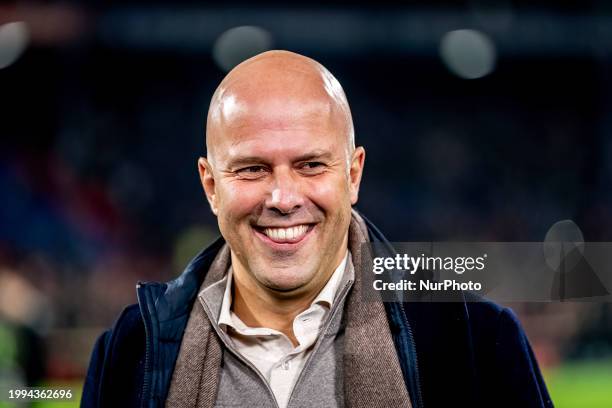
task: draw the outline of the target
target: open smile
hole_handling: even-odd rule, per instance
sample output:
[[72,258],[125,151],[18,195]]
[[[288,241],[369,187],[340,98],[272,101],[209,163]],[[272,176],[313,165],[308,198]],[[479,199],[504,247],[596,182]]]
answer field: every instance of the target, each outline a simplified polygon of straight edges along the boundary
[[315,227],[315,224],[302,224],[286,227],[259,227],[255,226],[254,229],[257,235],[266,243],[275,246],[280,244],[284,247],[291,247],[302,242],[308,237]]

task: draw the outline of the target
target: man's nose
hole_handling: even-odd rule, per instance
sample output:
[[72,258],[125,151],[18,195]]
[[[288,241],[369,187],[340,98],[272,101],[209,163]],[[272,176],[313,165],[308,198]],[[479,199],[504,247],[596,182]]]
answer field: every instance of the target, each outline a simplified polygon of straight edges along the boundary
[[273,183],[271,192],[266,201],[266,207],[277,211],[283,214],[291,214],[302,206],[304,202],[303,194],[300,190],[299,181],[291,174],[291,170],[284,169],[275,171],[273,177]]

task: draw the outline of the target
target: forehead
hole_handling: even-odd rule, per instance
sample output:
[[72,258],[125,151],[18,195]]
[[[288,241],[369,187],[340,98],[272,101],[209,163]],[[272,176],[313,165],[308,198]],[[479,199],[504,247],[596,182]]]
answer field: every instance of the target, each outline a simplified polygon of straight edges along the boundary
[[226,117],[217,128],[218,135],[215,139],[215,154],[229,159],[242,156],[249,155],[273,158],[296,157],[315,150],[333,153],[338,147],[343,145],[344,135],[343,129],[335,123],[331,114],[329,105],[316,104],[308,106],[277,100],[254,108],[241,110],[241,107],[233,107],[237,110]]
[[242,129],[256,130],[254,129],[285,130],[307,128],[317,126],[330,127],[341,125],[334,110],[332,103],[328,99],[306,96],[302,95],[298,97],[286,94],[267,92],[257,95],[251,94],[245,95],[230,93],[219,102],[217,111],[213,119],[217,126],[216,130],[222,133]]
[[310,149],[321,149],[334,150],[337,145],[342,145],[347,137],[347,125],[343,114],[325,92],[317,94],[309,90],[301,93],[289,92],[282,89],[269,88],[258,93],[250,89],[246,92],[227,91],[217,105],[216,112],[210,112],[208,134],[210,144],[209,148],[213,148],[216,156],[223,155],[234,156],[242,152],[248,154],[255,151],[259,154],[278,154],[290,152],[297,154]]

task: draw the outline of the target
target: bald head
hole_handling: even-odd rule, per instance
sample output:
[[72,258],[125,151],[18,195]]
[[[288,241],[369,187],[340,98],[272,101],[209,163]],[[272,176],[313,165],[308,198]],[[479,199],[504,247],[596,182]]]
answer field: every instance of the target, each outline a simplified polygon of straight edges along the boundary
[[333,136],[345,138],[347,159],[355,148],[353,124],[349,106],[344,92],[339,82],[327,69],[314,60],[298,54],[287,51],[268,51],[248,59],[237,66],[224,78],[212,97],[208,113],[206,132],[207,157],[212,163],[216,147],[223,142],[224,135],[229,127],[235,129],[256,122],[261,128],[276,129],[288,129],[303,120],[327,120],[338,132]]
[[360,182],[365,158],[365,149],[353,145],[353,129],[349,107],[340,84],[325,68],[311,59],[286,51],[273,51],[261,54],[240,64],[226,76],[214,94],[209,110],[207,126],[207,158],[199,157],[198,166],[201,182],[212,211],[217,217],[220,232],[230,247],[235,281],[236,310],[253,310],[259,303],[273,305],[270,309],[289,317],[278,304],[309,303],[322,288],[346,255],[352,205],[357,202]]

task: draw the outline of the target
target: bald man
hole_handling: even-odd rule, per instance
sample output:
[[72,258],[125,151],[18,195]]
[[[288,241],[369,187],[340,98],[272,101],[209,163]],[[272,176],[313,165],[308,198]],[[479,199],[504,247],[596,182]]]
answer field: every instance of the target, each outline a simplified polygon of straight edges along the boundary
[[242,62],[225,77],[213,95],[209,109],[206,130],[207,157],[198,159],[198,170],[205,195],[217,220],[222,237],[195,257],[178,279],[165,284],[138,284],[138,304],[127,308],[110,331],[105,332],[95,345],[83,395],[82,406],[257,407],[372,407],[477,406],[549,406],[551,402],[526,338],[512,312],[486,301],[437,304],[363,301],[362,260],[375,255],[363,249],[368,242],[387,243],[381,233],[355,210],[366,152],[355,144],[351,113],[344,91],[334,76],[317,61],[286,51],[269,51]]

